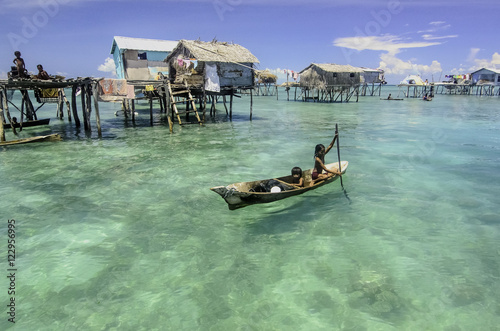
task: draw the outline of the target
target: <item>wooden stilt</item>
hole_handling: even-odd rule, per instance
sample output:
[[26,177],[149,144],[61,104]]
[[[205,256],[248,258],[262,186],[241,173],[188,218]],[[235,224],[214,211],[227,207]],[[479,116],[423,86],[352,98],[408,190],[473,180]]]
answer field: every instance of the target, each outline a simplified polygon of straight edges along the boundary
[[150,116],[150,125],[153,126],[153,99],[152,92],[150,92],[149,96],[149,100]]
[[75,122],[75,125],[77,128],[81,126],[77,111],[77,106],[76,93],[77,87],[78,86],[74,85],[72,87],[72,111]]
[[81,93],[80,95],[81,99],[82,111],[84,126],[85,130],[87,131],[89,130],[88,125],[87,115],[86,102],[86,87],[83,83],[83,85],[81,85]]
[[12,131],[15,134],[13,135],[17,135],[17,132],[15,126],[12,121],[10,113],[8,109],[7,95],[6,90],[8,90],[4,87],[2,90],[3,108],[4,117],[3,115],[2,118],[2,126],[3,128],[3,123],[5,120],[5,115],[11,125]]
[[96,82],[92,84],[92,92],[94,101],[94,105],[96,116],[96,123],[98,132],[98,136],[99,138],[102,137],[101,125],[100,120],[100,115],[98,101],[98,86]]
[[253,110],[253,94],[251,89],[250,91],[250,120],[252,120]]
[[89,132],[91,131],[91,119],[92,103],[91,99],[92,89],[90,85],[91,84],[86,84],[86,97],[87,115],[87,124]]
[[223,103],[226,113],[227,116],[228,114],[228,109],[226,103],[226,95],[223,95]]
[[231,92],[230,97],[230,113],[229,115],[231,120],[232,118],[232,114],[233,98],[233,91],[231,88],[230,94]]
[[62,95],[63,101],[67,108],[67,111],[68,121],[72,122],[71,121],[71,117],[70,104],[66,96],[64,89],[61,89],[61,93]]

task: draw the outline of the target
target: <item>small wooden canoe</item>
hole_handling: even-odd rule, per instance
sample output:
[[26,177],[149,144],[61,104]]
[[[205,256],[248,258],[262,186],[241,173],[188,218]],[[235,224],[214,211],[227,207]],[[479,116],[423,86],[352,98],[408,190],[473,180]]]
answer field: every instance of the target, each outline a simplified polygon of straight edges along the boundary
[[[212,187],[211,190],[219,194],[226,202],[231,210],[254,204],[272,202],[293,196],[301,194],[337,180],[340,176],[334,175],[324,180],[311,185],[311,175],[312,169],[303,171],[302,178],[304,178],[304,187],[297,187],[290,184],[292,180],[291,175],[270,179],[236,183],[231,184],[227,186],[222,186]],[[326,164],[327,169],[338,170],[338,162]],[[341,164],[342,173],[344,174],[348,166],[348,161],[342,161]]]
[[55,141],[62,140],[61,136],[58,134],[51,134],[49,135],[39,136],[21,139],[8,141],[0,142],[0,146],[14,145],[34,142],[51,141]]
[[380,100],[395,101],[401,101],[405,99],[399,98],[389,98],[391,99],[385,98],[380,98]]
[[[28,127],[43,125],[48,125],[50,121],[50,118],[46,118],[48,119],[35,120],[23,122],[22,125],[23,128]],[[7,123],[4,123],[4,129],[9,129],[11,128],[11,124]],[[20,123],[18,122],[17,121],[14,125],[15,128],[20,128]]]

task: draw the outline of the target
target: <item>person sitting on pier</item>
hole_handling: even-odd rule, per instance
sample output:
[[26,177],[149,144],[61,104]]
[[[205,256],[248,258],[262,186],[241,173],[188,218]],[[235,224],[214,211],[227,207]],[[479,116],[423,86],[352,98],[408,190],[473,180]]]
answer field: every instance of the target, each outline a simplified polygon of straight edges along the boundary
[[42,65],[40,64],[38,64],[37,67],[38,71],[39,71],[36,77],[39,79],[44,80],[49,80],[50,78],[50,77],[46,71],[44,70]]
[[26,78],[27,76],[27,71],[25,67],[25,63],[23,59],[21,57],[21,52],[19,51],[15,51],[14,53],[16,57],[13,61],[14,65],[15,63],[16,65],[18,76],[18,77],[22,78]]

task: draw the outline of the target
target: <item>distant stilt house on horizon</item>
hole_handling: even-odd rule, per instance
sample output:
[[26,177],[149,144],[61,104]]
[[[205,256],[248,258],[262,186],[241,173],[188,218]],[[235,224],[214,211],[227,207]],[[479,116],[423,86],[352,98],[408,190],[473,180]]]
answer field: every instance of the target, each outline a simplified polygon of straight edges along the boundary
[[334,102],[338,101],[343,102],[348,102],[355,93],[358,102],[359,89],[362,82],[361,78],[364,72],[363,68],[359,68],[348,65],[342,65],[327,63],[320,64],[312,63],[307,67],[299,72],[300,78],[300,82],[299,86],[301,90],[301,96],[303,101],[311,100],[315,101]]
[[276,85],[278,77],[267,69],[265,70],[260,70],[256,71],[256,91],[257,95],[261,95],[265,96],[274,95],[276,92]]
[[434,84],[431,84],[421,78],[420,75],[411,74],[405,77],[398,85],[400,91],[405,97],[410,98],[423,98],[423,96],[430,93],[432,96],[434,93]]
[[379,97],[381,93],[381,87],[386,84],[384,76],[384,70],[380,69],[373,69],[364,67],[360,67],[363,71],[361,75],[361,82],[362,86],[361,95],[364,96],[368,95],[373,96],[378,92]]
[[114,36],[111,52],[115,63],[117,78],[131,80],[154,80],[159,72],[165,75],[168,75],[168,68],[164,62],[164,60],[172,51],[178,42],[176,41],[137,38]]

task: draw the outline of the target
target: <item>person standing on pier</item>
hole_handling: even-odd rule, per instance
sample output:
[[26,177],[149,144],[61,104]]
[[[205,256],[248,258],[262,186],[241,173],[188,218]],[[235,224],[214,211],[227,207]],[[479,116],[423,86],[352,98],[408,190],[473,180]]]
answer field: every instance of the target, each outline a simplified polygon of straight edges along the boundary
[[18,73],[18,77],[22,78],[26,78],[27,77],[26,72],[25,63],[23,59],[22,60],[20,51],[15,51],[15,53],[14,53],[16,57],[13,61],[14,65],[15,63],[17,68]]

